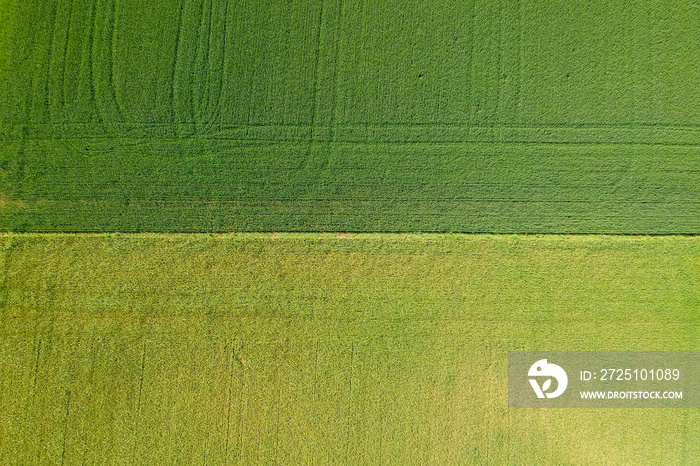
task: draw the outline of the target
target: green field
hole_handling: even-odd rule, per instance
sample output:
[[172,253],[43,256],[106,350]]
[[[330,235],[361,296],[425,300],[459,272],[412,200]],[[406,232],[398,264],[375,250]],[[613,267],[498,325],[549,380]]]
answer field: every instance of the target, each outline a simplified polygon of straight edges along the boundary
[[7,235],[2,238],[2,317],[0,331],[0,463],[4,465],[55,464],[417,464],[611,464],[693,465],[700,456],[700,413],[689,409],[507,409],[507,350],[699,350],[700,239],[671,237],[562,236],[247,234],[243,235]]
[[700,4],[695,0],[605,1],[439,1],[361,0],[357,1],[111,0],[0,0],[0,230],[17,232],[144,231],[216,232],[233,231],[416,231],[520,233],[700,233],[700,145],[700,67]]
[[507,352],[515,350],[698,351],[700,341],[700,0],[435,0],[0,0],[0,465],[92,464],[137,465],[688,465],[700,462],[700,415],[697,409],[508,409]]

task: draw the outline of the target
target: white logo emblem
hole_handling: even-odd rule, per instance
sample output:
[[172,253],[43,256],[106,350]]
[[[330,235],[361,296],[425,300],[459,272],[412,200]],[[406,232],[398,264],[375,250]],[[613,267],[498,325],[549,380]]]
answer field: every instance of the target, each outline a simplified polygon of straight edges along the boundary
[[[543,383],[541,388],[536,379],[528,379],[538,398],[554,398],[560,396],[566,389],[568,382],[568,378],[566,372],[559,366],[555,364],[549,364],[545,358],[534,363],[529,369],[528,376],[533,377],[548,377]],[[550,393],[547,392],[551,385],[552,378],[556,379],[557,383],[556,390]]]

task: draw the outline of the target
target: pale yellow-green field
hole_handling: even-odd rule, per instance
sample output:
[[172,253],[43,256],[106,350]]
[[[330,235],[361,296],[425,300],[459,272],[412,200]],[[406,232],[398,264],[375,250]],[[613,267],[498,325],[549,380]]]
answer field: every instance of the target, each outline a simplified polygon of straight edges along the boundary
[[18,464],[692,464],[700,458],[700,416],[696,410],[610,409],[511,410],[507,406],[507,350],[697,350],[700,345],[698,306],[700,302],[700,240],[688,237],[475,236],[461,235],[244,235],[7,235],[2,238],[2,318],[0,329],[0,464]]

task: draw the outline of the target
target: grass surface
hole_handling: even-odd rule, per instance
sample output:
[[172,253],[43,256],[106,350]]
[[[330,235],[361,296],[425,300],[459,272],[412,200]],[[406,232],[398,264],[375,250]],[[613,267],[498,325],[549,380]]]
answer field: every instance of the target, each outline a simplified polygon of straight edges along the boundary
[[[700,108],[696,103],[700,80],[700,5],[695,1],[494,1],[308,0],[291,2],[250,0],[0,0],[0,232],[440,231],[518,233],[700,233]],[[700,417],[695,410],[531,410],[507,408],[507,350],[699,350],[700,244],[697,237],[276,234],[189,235],[5,234],[0,241],[0,464],[691,464],[700,457]]]
[[156,0],[145,3],[130,0],[0,1],[0,230],[9,231],[402,231],[637,233],[699,233],[700,107],[695,103],[700,80],[700,4],[689,0],[546,2],[484,0],[428,2],[390,0],[273,2],[221,0]]
[[692,464],[700,455],[700,417],[697,410],[651,409],[590,409],[532,410],[507,408],[507,350],[699,350],[700,338],[697,309],[700,302],[700,243],[697,238],[438,235],[245,235],[9,235],[0,238],[2,269],[0,348],[0,463],[5,464],[639,464]]

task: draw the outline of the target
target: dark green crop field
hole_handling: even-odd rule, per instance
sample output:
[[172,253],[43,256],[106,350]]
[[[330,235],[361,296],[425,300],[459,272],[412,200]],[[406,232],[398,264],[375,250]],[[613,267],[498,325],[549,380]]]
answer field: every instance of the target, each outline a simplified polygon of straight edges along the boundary
[[490,465],[691,465],[700,458],[700,414],[697,409],[508,409],[507,404],[507,350],[698,350],[700,346],[700,240],[696,238],[439,235],[142,235],[12,235],[1,237],[0,404],[0,464],[271,465]]
[[470,1],[330,0],[318,1],[150,0],[0,0],[0,231],[400,231],[642,233],[700,233],[700,4],[694,0],[608,1]]

